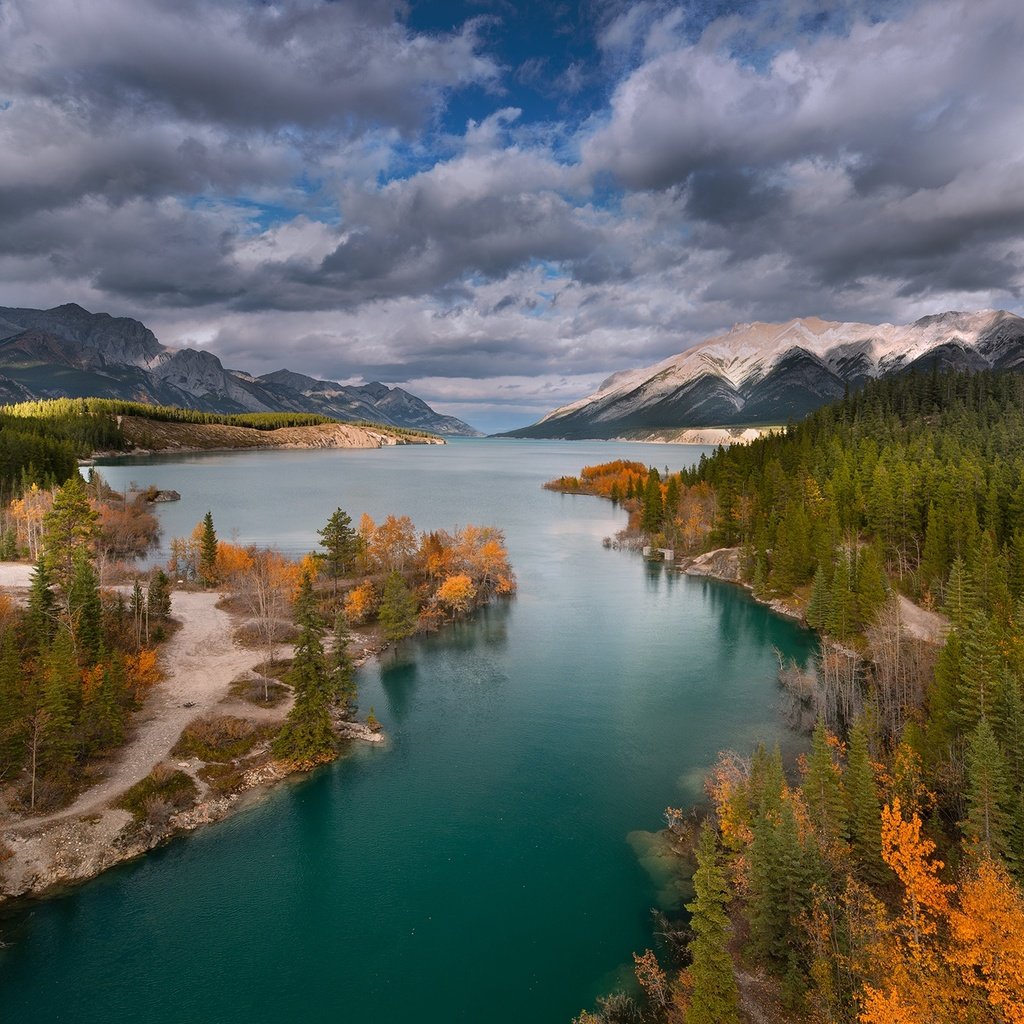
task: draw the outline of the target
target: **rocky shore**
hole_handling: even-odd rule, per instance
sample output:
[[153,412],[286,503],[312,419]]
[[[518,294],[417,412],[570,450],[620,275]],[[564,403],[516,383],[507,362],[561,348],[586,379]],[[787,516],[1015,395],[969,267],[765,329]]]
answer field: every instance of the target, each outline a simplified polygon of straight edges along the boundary
[[687,575],[711,578],[739,585],[748,590],[756,601],[767,606],[780,615],[806,625],[805,610],[794,598],[785,599],[777,598],[766,599],[755,596],[751,585],[743,580],[740,565],[740,547],[716,549],[691,558],[685,558],[678,563],[678,568]]

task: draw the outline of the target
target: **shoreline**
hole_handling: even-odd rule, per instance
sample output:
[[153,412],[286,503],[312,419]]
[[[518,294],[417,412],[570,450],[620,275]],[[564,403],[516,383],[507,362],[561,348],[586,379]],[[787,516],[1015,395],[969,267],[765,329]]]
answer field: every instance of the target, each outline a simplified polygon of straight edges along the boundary
[[745,590],[755,602],[761,604],[782,617],[796,622],[807,629],[811,628],[807,623],[804,610],[800,606],[779,598],[765,599],[754,594],[752,585],[741,578],[739,563],[740,547],[715,549],[696,556],[683,557],[675,566],[678,571],[686,575],[697,578],[707,578],[735,585]]
[[[100,770],[103,774],[64,808],[36,816],[5,815],[0,828],[0,914],[58,894],[202,826],[221,821],[256,803],[287,778],[311,774],[309,769],[273,760],[269,755],[270,738],[262,737],[242,756],[214,761],[173,753],[185,729],[199,720],[229,717],[243,720],[254,730],[278,727],[291,707],[291,696],[270,707],[249,702],[231,691],[239,679],[259,680],[255,670],[262,660],[262,651],[241,646],[234,637],[244,618],[214,608],[220,597],[217,592],[175,591],[179,599],[179,641],[175,660],[163,658],[164,678],[147,695],[135,718],[131,737]],[[137,821],[129,811],[117,806],[125,794],[162,764],[189,775],[197,787],[195,801],[158,821]],[[353,742],[384,744],[388,737],[360,721],[334,720],[339,749],[330,763],[347,754]],[[388,648],[375,633],[354,637],[353,660],[358,668]],[[21,591],[32,566],[25,563],[5,563],[3,582],[6,590]],[[219,785],[215,776],[203,775],[211,769],[230,775],[230,785]],[[180,649],[197,645],[191,661]],[[206,632],[195,635],[198,623],[203,623]],[[217,649],[208,649],[211,638]]]
[[[145,728],[166,724],[168,696],[174,699],[174,707],[190,710],[184,725],[175,721],[169,748],[166,739],[154,761],[151,753],[138,777],[139,782],[161,763],[188,774],[204,791],[190,804],[157,823],[136,821],[130,812],[116,805],[132,785],[113,785],[111,777],[101,777],[65,808],[35,817],[22,817],[0,822],[0,915],[15,914],[37,901],[54,897],[204,826],[219,823],[263,801],[280,783],[305,777],[349,755],[355,742],[383,746],[389,741],[386,733],[359,720],[333,719],[338,748],[333,758],[311,767],[278,762],[269,757],[270,738],[259,741],[247,755],[220,763],[172,753],[184,729],[200,719],[224,716],[243,718],[256,728],[282,723],[291,705],[291,696],[271,707],[247,704],[222,686],[204,708],[180,700],[189,693],[166,692],[166,684],[176,666],[164,664],[165,679],[152,690],[137,713],[133,737],[115,754],[108,766],[111,776],[132,752]],[[240,645],[234,636],[244,617],[224,611],[232,627],[219,638],[233,651],[232,676],[252,676],[263,652]],[[376,631],[353,635],[352,656],[357,670],[392,647]],[[200,777],[210,767],[233,770],[237,780],[222,791]],[[179,597],[186,594],[205,597],[211,605],[221,599],[218,592],[174,591]],[[25,583],[32,566],[27,563],[3,563],[3,568],[18,566]],[[4,589],[24,592],[24,587],[2,578]],[[278,651],[284,654],[290,645],[281,644]]]

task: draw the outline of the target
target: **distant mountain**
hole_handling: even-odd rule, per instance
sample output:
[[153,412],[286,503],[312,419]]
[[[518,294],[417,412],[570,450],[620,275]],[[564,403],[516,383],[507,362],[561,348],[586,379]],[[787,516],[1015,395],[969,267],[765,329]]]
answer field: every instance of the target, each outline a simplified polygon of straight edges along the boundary
[[951,312],[923,318],[909,325],[838,323],[815,318],[795,319],[783,324],[742,323],[654,366],[614,374],[592,395],[555,410],[534,424],[503,436],[557,438],[609,438],[624,435],[636,436],[667,428],[776,424],[799,418],[870,378],[914,370],[1024,368],[1024,319],[1003,310],[971,313]]
[[163,346],[149,329],[137,320],[90,312],[73,303],[46,310],[0,307],[0,404],[62,396],[119,398],[219,412],[305,411],[331,416],[341,420],[368,420],[386,425],[419,429],[450,436],[480,436],[480,432],[457,418],[438,414],[422,400],[400,388],[391,388],[376,382],[361,386],[348,386],[283,370],[259,377],[227,368],[209,351]]

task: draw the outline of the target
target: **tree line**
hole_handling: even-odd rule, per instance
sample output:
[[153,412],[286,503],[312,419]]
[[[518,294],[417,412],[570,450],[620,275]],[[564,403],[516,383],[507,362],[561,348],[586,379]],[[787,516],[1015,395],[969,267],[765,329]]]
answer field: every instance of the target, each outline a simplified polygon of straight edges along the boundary
[[[706,488],[709,496],[695,549],[735,548],[743,577],[759,596],[785,598],[822,634],[821,656],[809,672],[790,666],[785,675],[816,723],[810,752],[790,774],[776,751],[723,755],[709,781],[711,812],[697,844],[696,894],[681,955],[664,970],[649,950],[637,961],[643,1000],[616,997],[580,1020],[738,1021],[741,1003],[733,965],[754,964],[771,978],[772,1000],[790,1019],[875,1024],[932,1019],[953,1022],[1024,1020],[1024,575],[1024,375],[944,373],[885,377],[779,433],[719,451],[669,480],[649,468],[640,495],[636,478],[626,499],[637,528],[659,540],[681,531],[679,503],[692,488]],[[948,622],[937,648],[907,631],[907,597]],[[669,809],[670,830],[686,833],[686,815]]]

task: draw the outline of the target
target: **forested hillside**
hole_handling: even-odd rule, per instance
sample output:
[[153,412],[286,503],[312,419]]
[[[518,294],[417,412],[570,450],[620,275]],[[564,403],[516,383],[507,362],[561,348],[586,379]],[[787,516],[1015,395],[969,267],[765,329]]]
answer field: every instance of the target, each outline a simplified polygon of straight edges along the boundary
[[[47,488],[63,482],[74,472],[77,460],[97,451],[125,451],[133,446],[121,428],[121,418],[126,416],[156,422],[242,427],[260,431],[272,431],[284,428],[317,426],[335,423],[333,419],[318,414],[289,412],[225,414],[110,399],[68,398],[20,403],[0,408],[0,505],[18,496],[33,484]],[[377,429],[400,437],[427,438],[434,436],[422,431],[353,421],[347,426]]]
[[[741,574],[762,598],[786,598],[822,633],[822,653],[812,673],[783,673],[817,722],[812,751],[788,774],[777,753],[724,754],[709,782],[713,813],[700,845],[686,970],[664,972],[651,957],[637,960],[646,1020],[739,1021],[740,993],[731,977],[731,958],[767,975],[787,1019],[878,1022],[1024,1021],[1024,567],[1024,377],[1018,374],[936,374],[887,377],[781,433],[720,451],[689,472],[669,477],[628,464],[593,468],[554,486],[620,497],[631,511],[633,524],[652,540],[692,551],[738,547]],[[948,618],[948,637],[931,646],[906,628],[900,593]],[[595,1019],[624,1020],[614,999]],[[680,812],[669,812],[670,829],[684,832]]]

